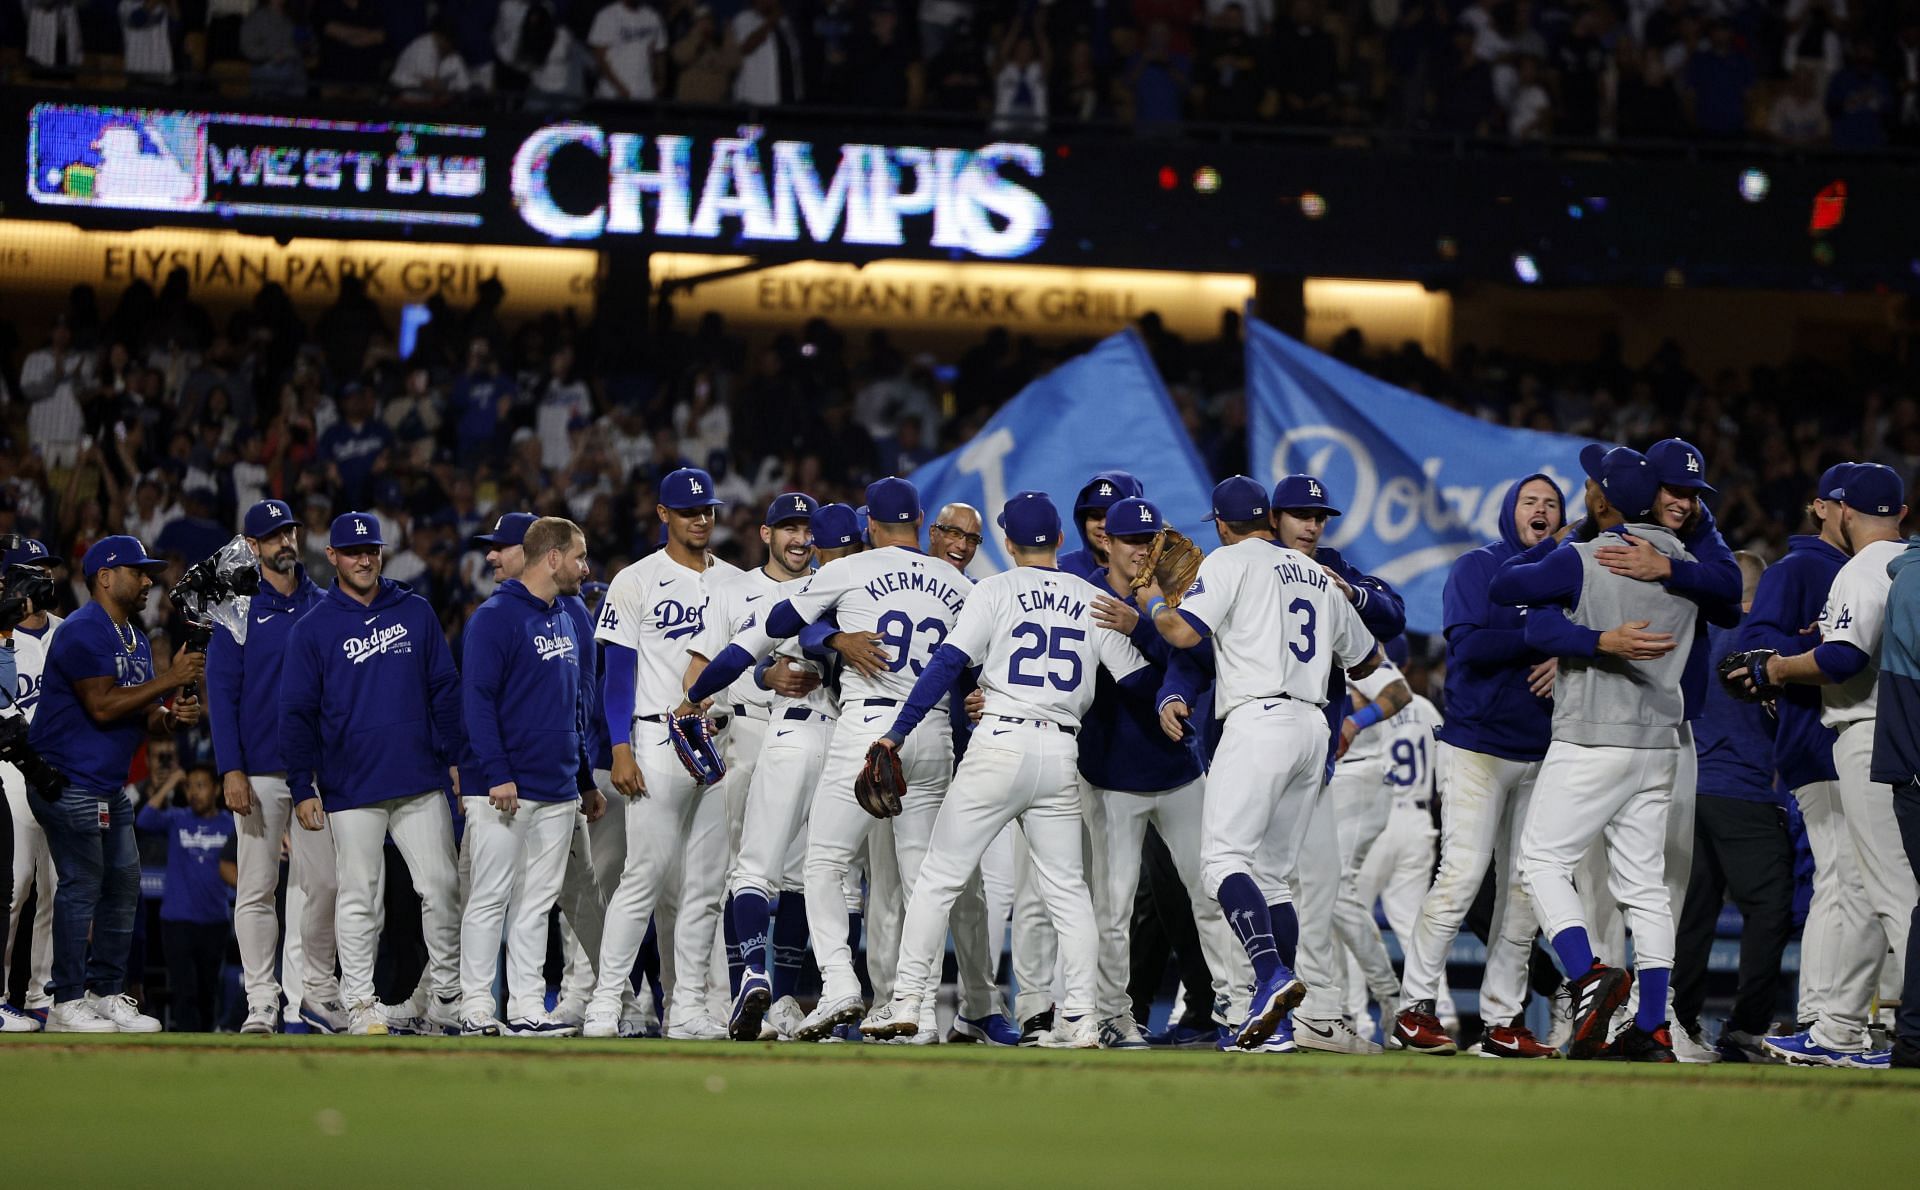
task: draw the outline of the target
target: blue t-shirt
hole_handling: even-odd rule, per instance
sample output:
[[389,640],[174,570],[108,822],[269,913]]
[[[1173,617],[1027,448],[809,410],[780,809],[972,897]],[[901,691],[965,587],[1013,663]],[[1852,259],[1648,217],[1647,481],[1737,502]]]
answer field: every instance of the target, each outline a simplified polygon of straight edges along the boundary
[[231,919],[228,887],[221,875],[220,861],[236,838],[233,816],[223,808],[204,818],[187,807],[154,808],[143,806],[135,820],[138,831],[166,835],[168,854],[160,917],[163,922],[223,923]]
[[64,621],[55,635],[45,662],[40,703],[28,739],[37,752],[77,788],[97,793],[115,793],[125,785],[133,758],[146,734],[146,708],[138,709],[110,723],[98,724],[88,715],[75,690],[76,683],[89,678],[110,677],[119,688],[145,684],[155,676],[149,640],[137,626],[117,627],[100,604],[90,602]]

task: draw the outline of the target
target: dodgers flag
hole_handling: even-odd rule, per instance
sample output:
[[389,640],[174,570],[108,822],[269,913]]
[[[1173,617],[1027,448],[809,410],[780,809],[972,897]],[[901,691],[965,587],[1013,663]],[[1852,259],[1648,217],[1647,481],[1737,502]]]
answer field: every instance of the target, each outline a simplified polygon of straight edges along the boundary
[[1010,567],[995,519],[1012,492],[1040,490],[1051,494],[1063,517],[1064,552],[1082,547],[1072,520],[1071,501],[1090,477],[1103,470],[1122,468],[1142,479],[1146,495],[1172,524],[1191,536],[1205,531],[1211,506],[1211,480],[1142,342],[1130,331],[1122,331],[1036,381],[1007,403],[968,444],[914,469],[909,477],[918,489],[929,523],[943,504],[962,501],[982,511],[985,541],[975,559],[974,573],[985,575]]
[[1452,562],[1462,553],[1498,538],[1501,503],[1514,483],[1537,471],[1551,475],[1567,495],[1569,521],[1581,515],[1584,474],[1577,457],[1587,438],[1496,426],[1355,370],[1258,321],[1248,319],[1247,388],[1251,474],[1270,487],[1283,475],[1314,474],[1327,486],[1330,502],[1345,514],[1330,521],[1322,540],[1364,571],[1390,583],[1405,597],[1408,629],[1427,635],[1442,632],[1442,592]]

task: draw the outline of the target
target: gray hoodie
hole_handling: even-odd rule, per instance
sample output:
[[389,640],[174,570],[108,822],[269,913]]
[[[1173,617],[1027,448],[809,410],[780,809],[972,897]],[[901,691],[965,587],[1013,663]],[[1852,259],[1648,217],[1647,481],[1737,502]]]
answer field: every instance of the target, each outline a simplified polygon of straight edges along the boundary
[[[1570,622],[1603,632],[1630,621],[1648,621],[1648,632],[1672,632],[1676,647],[1660,659],[1636,662],[1608,655],[1561,658],[1554,689],[1553,740],[1583,745],[1646,748],[1677,746],[1685,709],[1681,685],[1698,619],[1698,607],[1684,596],[1670,593],[1664,585],[1615,575],[1594,559],[1597,548],[1614,543],[1605,533],[1593,541],[1573,544],[1583,569],[1577,604],[1567,612]],[[1625,529],[1671,558],[1690,561],[1694,558],[1667,529],[1649,524],[1630,524]]]

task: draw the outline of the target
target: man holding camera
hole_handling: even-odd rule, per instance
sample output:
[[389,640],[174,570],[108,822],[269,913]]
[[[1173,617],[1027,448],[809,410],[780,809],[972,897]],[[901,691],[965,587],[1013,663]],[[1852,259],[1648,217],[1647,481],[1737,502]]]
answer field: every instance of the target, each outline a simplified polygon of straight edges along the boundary
[[151,647],[136,621],[165,562],[150,558],[137,538],[116,535],[102,538],[85,551],[81,569],[93,600],[65,621],[47,653],[40,701],[29,734],[30,746],[65,779],[64,787],[30,798],[31,809],[44,830],[58,879],[53,906],[52,1008],[46,1025],[50,1032],[156,1032],[160,1022],[141,1013],[124,988],[135,913],[138,909],[140,872],[133,832],[135,809],[126,781],[134,756],[145,738],[200,721],[199,699],[185,693],[169,708],[161,697],[198,681],[204,672],[205,655],[181,649],[167,672],[156,677]]
[[[287,503],[269,498],[247,510],[242,532],[259,563],[262,584],[250,603],[244,644],[223,627],[216,627],[207,655],[207,703],[216,763],[222,775],[225,804],[237,817],[237,878],[234,929],[243,969],[249,1009],[241,1033],[273,1034],[279,1027],[283,993],[274,974],[280,933],[276,905],[281,843],[292,818],[292,802],[280,746],[279,711],[282,664],[291,628],[325,595],[299,564],[299,524]],[[305,894],[300,936],[305,958],[300,1018],[315,1032],[342,1033],[348,1024],[335,976],[334,909],[337,892],[332,836],[322,830],[292,832],[289,880]]]
[[[0,1032],[36,1032],[51,1003],[46,986],[51,977],[52,915],[55,875],[44,832],[34,818],[28,802],[27,783],[18,766],[0,762],[0,780],[4,786],[12,843],[0,850],[10,856],[11,887],[5,933],[5,950],[0,953],[0,974],[13,954],[24,905],[30,893],[37,891],[37,906],[32,926],[28,978],[23,1014],[4,1002],[4,991],[0,989]],[[33,539],[16,539],[19,543],[6,551],[0,562],[5,566],[5,596],[21,602],[0,618],[0,624],[17,614],[22,617],[4,633],[16,676],[4,685],[5,714],[21,716],[30,725],[37,707],[47,648],[62,618],[45,611],[55,595],[45,544]]]

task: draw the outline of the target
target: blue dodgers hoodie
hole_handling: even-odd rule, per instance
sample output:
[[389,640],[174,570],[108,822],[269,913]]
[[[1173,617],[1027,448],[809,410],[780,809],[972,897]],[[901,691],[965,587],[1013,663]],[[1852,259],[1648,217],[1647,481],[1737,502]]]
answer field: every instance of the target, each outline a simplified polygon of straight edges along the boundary
[[1500,540],[1465,553],[1455,561],[1443,590],[1443,614],[1447,663],[1444,691],[1446,714],[1437,738],[1453,747],[1516,761],[1542,760],[1551,739],[1552,701],[1534,696],[1528,686],[1528,671],[1546,656],[1528,647],[1525,637],[1528,610],[1494,604],[1487,594],[1494,575],[1506,561],[1524,552],[1515,515],[1520,489],[1537,478],[1552,483],[1551,477],[1536,472],[1509,488],[1499,516]]
[[1920,537],[1912,537],[1905,550],[1890,561],[1887,568],[1893,580],[1887,604],[1877,691],[1878,703],[1870,776],[1876,782],[1903,787],[1920,779]]
[[559,603],[572,619],[577,639],[584,642],[580,657],[582,691],[581,712],[585,717],[583,733],[587,755],[593,768],[610,769],[612,764],[610,736],[600,706],[600,668],[599,647],[595,641],[594,616],[579,595],[560,596]]
[[1144,486],[1138,478],[1126,471],[1114,470],[1097,473],[1076,495],[1073,516],[1073,522],[1083,544],[1082,548],[1059,556],[1055,565],[1062,571],[1093,582],[1094,573],[1104,569],[1104,564],[1095,556],[1082,524],[1084,512],[1097,509],[1103,512],[1119,499],[1144,496]]
[[280,744],[279,704],[283,663],[292,627],[326,596],[324,591],[308,577],[304,565],[296,568],[296,588],[291,596],[283,596],[263,580],[258,593],[251,598],[245,644],[237,643],[225,627],[217,627],[208,647],[205,676],[206,702],[217,768],[221,773],[270,774],[286,771]]
[[581,655],[592,639],[581,634],[567,608],[539,600],[518,579],[505,580],[469,620],[463,643],[462,704],[468,751],[462,765],[462,794],[482,797],[494,786],[514,782],[521,798],[545,803],[575,799],[582,769],[591,770],[591,761],[584,755],[581,714]]
[[[1125,693],[1104,668],[1098,668],[1094,700],[1083,715],[1078,740],[1080,773],[1094,788],[1141,793],[1157,793],[1175,789],[1199,778],[1201,771],[1198,755],[1184,742],[1171,741],[1159,727],[1157,705]],[[1140,617],[1129,639],[1164,678],[1173,652],[1145,616]],[[1106,568],[1098,568],[1090,581],[1102,591],[1109,591]]]
[[[1849,556],[1817,535],[1790,536],[1786,555],[1762,572],[1751,609],[1738,634],[1734,649],[1769,648],[1789,657],[1817,647],[1820,637],[1804,630],[1818,621],[1835,577]],[[1775,764],[1789,790],[1837,778],[1831,751],[1836,733],[1821,723],[1822,698],[1819,686],[1792,683],[1775,703],[1779,718],[1773,732]],[[1711,659],[1716,666],[1724,652],[1716,652]]]
[[[1702,716],[1695,722],[1699,794],[1775,804],[1784,803],[1775,787],[1772,731],[1765,712],[1759,705],[1737,700],[1716,680],[1708,684]],[[1708,655],[1716,658],[1734,650],[1737,630],[1715,626],[1709,629],[1710,641]]]
[[372,604],[364,606],[336,585],[291,630],[282,674],[280,743],[290,789],[296,802],[316,797],[315,782],[328,812],[376,805],[385,801],[445,789],[450,765],[457,763],[464,749],[459,675],[433,607],[403,584],[382,578]]

